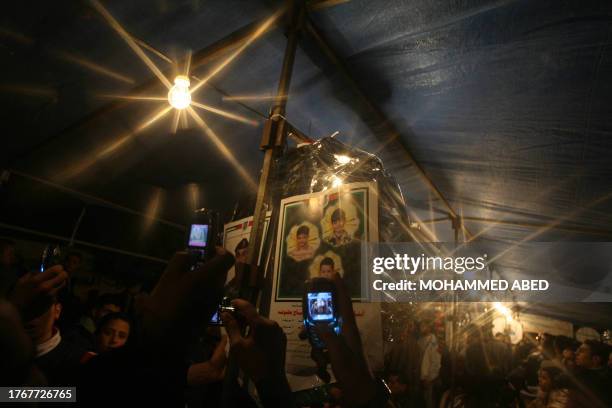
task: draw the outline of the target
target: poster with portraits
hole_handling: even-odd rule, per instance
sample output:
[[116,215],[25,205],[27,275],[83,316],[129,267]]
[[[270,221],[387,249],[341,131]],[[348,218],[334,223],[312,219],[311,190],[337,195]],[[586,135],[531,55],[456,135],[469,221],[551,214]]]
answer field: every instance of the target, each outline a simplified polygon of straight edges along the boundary
[[360,265],[361,245],[362,241],[373,241],[377,236],[377,203],[375,191],[370,183],[352,183],[318,193],[297,196],[282,200],[277,241],[275,284],[275,301],[297,300],[301,299],[305,280],[318,276],[327,277],[336,272],[343,276],[353,299],[360,298]]
[[310,356],[311,348],[308,340],[299,340],[299,334],[302,329],[302,298],[306,280],[313,277],[328,277],[337,272],[343,277],[353,299],[356,318],[370,366],[376,369],[382,367],[382,331],[379,304],[359,303],[361,291],[361,244],[365,241],[378,241],[378,203],[376,185],[372,183],[351,183],[320,192],[286,198],[281,201],[277,236],[270,318],[278,322],[287,335],[286,371],[292,390],[297,391],[323,385],[315,374],[316,366]]
[[[251,216],[228,223],[224,225],[224,233],[223,244],[224,248],[234,255],[236,262],[246,263],[250,235],[253,223],[253,217]],[[263,237],[265,238],[268,228],[271,215],[269,210],[264,221],[264,228]],[[235,276],[235,268],[233,267],[228,271],[226,283],[230,282]],[[262,239],[262,247],[265,240],[266,239]],[[261,247],[260,249],[260,258],[261,256]]]

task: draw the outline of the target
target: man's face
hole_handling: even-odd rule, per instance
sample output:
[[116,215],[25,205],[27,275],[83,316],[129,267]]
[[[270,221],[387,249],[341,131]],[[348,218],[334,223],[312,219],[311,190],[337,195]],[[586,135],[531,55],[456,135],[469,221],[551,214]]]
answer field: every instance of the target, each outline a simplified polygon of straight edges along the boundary
[[319,276],[322,277],[326,278],[331,279],[334,272],[333,269],[334,268],[330,265],[321,265],[320,268]]
[[592,358],[590,347],[586,344],[582,344],[578,349],[576,353],[576,365],[585,368],[591,368],[593,363]]
[[543,392],[547,392],[551,390],[552,386],[552,381],[548,372],[544,370],[539,370],[538,377],[538,383],[540,388]]
[[236,263],[246,263],[247,259],[248,250],[248,246],[247,248],[242,248],[237,250],[235,255],[235,259]]
[[81,264],[81,260],[80,257],[73,255],[69,255],[66,260],[65,269],[67,273],[71,274],[79,268]]
[[575,357],[575,355],[574,351],[570,348],[565,348],[562,353],[563,359],[573,361]]
[[120,319],[114,319],[107,323],[100,331],[98,335],[98,347],[100,352],[104,352],[113,349],[121,347],[125,344],[128,338],[130,330],[129,324],[125,321]]
[[344,231],[344,227],[345,223],[344,219],[341,218],[336,220],[332,223],[332,226],[333,230],[336,235],[341,235]]
[[297,235],[297,244],[298,248],[306,248],[308,243],[308,235],[306,234],[301,234]]
[[121,311],[120,306],[119,306],[115,304],[106,304],[101,307],[97,309],[94,316],[96,321],[100,320],[100,319],[110,313],[116,313]]

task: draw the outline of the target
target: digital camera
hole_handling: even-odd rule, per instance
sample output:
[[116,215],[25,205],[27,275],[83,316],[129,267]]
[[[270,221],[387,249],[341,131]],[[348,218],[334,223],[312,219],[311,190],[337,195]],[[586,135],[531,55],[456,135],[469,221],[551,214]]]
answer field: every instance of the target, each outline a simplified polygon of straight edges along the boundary
[[209,325],[220,326],[224,325],[221,319],[221,313],[225,312],[234,313],[235,309],[231,304],[231,299],[228,297],[224,297],[219,305],[218,305],[217,309],[209,321]]

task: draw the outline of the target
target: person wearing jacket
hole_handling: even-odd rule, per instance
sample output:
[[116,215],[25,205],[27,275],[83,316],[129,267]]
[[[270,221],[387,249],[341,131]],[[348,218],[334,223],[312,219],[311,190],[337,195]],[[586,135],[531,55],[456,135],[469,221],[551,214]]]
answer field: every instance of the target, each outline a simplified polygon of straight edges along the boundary
[[422,356],[421,364],[420,377],[424,401],[427,408],[434,408],[435,402],[433,393],[435,380],[438,378],[441,366],[441,355],[439,351],[438,342],[436,337],[432,330],[432,323],[426,319],[420,322],[420,330],[421,336],[418,341],[419,349]]

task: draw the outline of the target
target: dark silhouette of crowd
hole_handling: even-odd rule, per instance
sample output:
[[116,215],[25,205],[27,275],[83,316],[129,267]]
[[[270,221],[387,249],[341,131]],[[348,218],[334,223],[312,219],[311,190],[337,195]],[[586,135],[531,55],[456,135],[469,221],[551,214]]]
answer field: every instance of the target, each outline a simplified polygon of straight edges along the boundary
[[[538,408],[612,407],[612,347],[599,341],[587,340],[581,343],[566,336],[553,336],[549,334],[532,335],[528,334],[516,345],[511,344],[507,335],[498,332],[493,337],[491,325],[469,324],[463,328],[464,338],[458,346],[456,353],[451,353],[443,343],[439,342],[436,351],[437,357],[424,357],[423,338],[430,338],[429,323],[425,324],[425,332],[418,330],[419,326],[415,321],[408,321],[398,341],[394,342],[385,359],[386,376],[391,392],[391,400],[396,408],[413,407],[515,407]],[[433,368],[427,360],[439,362]],[[432,396],[430,389],[432,382],[434,391]]]
[[[41,270],[39,265],[29,270],[16,267],[15,243],[3,239],[1,248],[0,339],[1,385],[15,387],[76,386],[76,403],[66,403],[70,406],[251,407],[293,407],[294,399],[285,374],[286,336],[277,323],[261,316],[253,305],[242,299],[232,300],[233,312],[222,312],[221,317],[228,335],[222,337],[218,327],[208,325],[222,298],[227,272],[234,263],[234,256],[217,246],[215,257],[193,268],[193,259],[186,253],[176,252],[151,292],[127,297],[122,293],[90,294],[86,300],[74,294],[75,280],[72,274],[83,258],[76,252],[69,253],[62,263]],[[337,381],[329,390],[344,406],[360,406],[371,402],[383,404],[386,399],[366,363],[349,295],[340,277],[336,275],[331,279],[337,287],[340,314],[345,322],[340,336],[321,327],[318,334],[329,346],[329,358]],[[347,389],[357,390],[350,393],[341,393]],[[229,344],[229,357],[225,350]]]
[[[69,406],[252,407],[297,407],[285,373],[286,336],[277,323],[259,315],[255,307],[242,298],[231,301],[235,311],[220,314],[228,335],[208,323],[222,298],[227,272],[234,262],[233,256],[221,248],[211,260],[194,268],[187,253],[175,253],[151,293],[91,293],[86,300],[76,296],[74,271],[80,267],[82,256],[76,252],[69,252],[63,262],[41,271],[29,272],[17,266],[14,242],[0,240],[0,359],[2,363],[0,386],[75,386],[78,400]],[[534,338],[528,336],[513,346],[502,332],[492,336],[491,327],[472,324],[462,328],[466,337],[452,351],[430,317],[407,321],[400,335],[386,352],[384,372],[372,373],[364,354],[350,296],[340,276],[336,274],[331,279],[336,288],[343,331],[338,335],[323,326],[317,328],[318,334],[327,346],[319,373],[324,382],[331,382],[325,366],[330,363],[335,380],[326,387],[327,402],[312,407],[525,407],[529,408],[612,407],[609,347],[595,340],[578,343],[568,337],[544,335]],[[321,355],[313,352],[313,359],[320,360]]]

